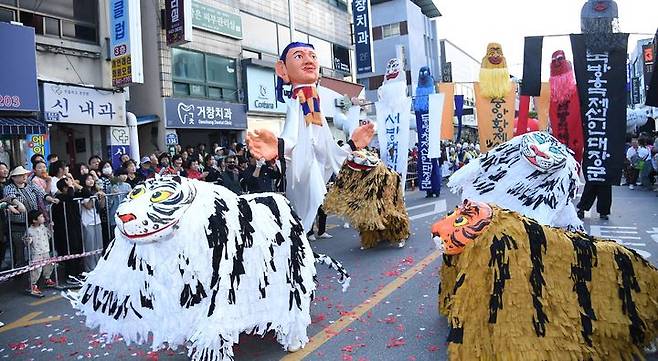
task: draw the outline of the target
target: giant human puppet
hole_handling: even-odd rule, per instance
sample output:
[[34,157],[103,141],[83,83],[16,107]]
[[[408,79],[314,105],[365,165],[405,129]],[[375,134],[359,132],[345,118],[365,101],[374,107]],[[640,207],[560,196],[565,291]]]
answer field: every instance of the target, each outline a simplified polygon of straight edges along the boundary
[[476,97],[476,104],[478,123],[478,131],[481,149],[483,153],[511,139],[513,135],[515,104],[515,93],[501,45],[497,43],[490,43],[487,47],[487,51],[482,61],[479,78],[479,82],[474,85]]
[[551,128],[553,136],[568,147],[574,153],[574,157],[578,163],[582,163],[584,147],[582,124],[580,114],[580,103],[572,66],[570,62],[565,58],[565,53],[561,50],[557,50],[552,55],[549,83],[550,83],[550,106],[549,111]]
[[407,88],[406,75],[402,61],[397,58],[392,58],[387,64],[382,86],[378,90],[378,100],[376,104],[378,132],[377,130],[381,158],[387,166],[401,175],[403,182],[406,178],[407,170],[409,142],[409,116],[411,100],[407,95]]
[[[288,108],[283,133],[278,137],[269,130],[261,129],[250,132],[247,136],[247,142],[251,153],[258,158],[269,160],[279,158],[285,166],[286,194],[301,219],[305,230],[310,230],[319,207],[322,203],[327,190],[326,185],[333,173],[338,173],[344,161],[350,152],[364,148],[371,140],[374,134],[374,124],[368,124],[358,127],[353,131],[351,139],[342,147],[338,146],[324,117],[320,111],[320,100],[317,89],[317,83],[319,79],[319,66],[313,45],[294,41],[285,48],[276,64],[277,84],[277,99],[286,103]],[[283,92],[283,85],[291,85],[291,96],[284,99]]]

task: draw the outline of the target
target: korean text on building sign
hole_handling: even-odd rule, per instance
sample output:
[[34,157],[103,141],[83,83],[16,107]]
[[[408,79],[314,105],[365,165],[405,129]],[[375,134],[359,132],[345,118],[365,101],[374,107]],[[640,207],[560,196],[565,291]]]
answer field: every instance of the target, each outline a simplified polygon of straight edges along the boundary
[[608,64],[608,52],[604,53],[588,53],[586,61],[587,65],[588,96],[585,117],[586,124],[585,125],[588,135],[585,147],[585,155],[591,162],[585,166],[585,173],[589,181],[598,181],[605,182],[607,173],[604,163],[611,156],[608,152],[608,139],[606,133],[606,123],[609,100],[607,96],[607,81],[603,77],[611,68]]
[[232,125],[232,109],[225,107],[209,106],[187,105],[181,102],[178,106],[178,112],[179,120],[182,124],[189,125]]
[[116,114],[111,101],[100,103],[93,101],[97,98],[90,93],[96,90],[79,90],[75,88],[63,88],[58,96],[53,99],[48,103],[44,104],[45,112],[45,117],[47,121],[60,121],[65,120],[70,117],[81,118],[89,118],[93,120],[113,120]]

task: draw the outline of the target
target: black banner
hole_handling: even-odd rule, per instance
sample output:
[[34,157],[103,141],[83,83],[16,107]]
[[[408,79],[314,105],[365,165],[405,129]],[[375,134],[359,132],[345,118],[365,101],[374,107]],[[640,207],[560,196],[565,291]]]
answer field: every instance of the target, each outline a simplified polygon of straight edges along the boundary
[[585,145],[583,164],[583,173],[587,181],[616,185],[620,183],[624,161],[624,146],[626,126],[626,109],[627,105],[626,86],[626,59],[628,34],[623,33],[607,34],[613,41],[608,42],[608,47],[598,52],[592,52],[588,50],[582,34],[570,34],[573,53],[574,67],[579,94],[581,101],[581,115]]
[[525,37],[523,76],[521,90],[521,95],[534,96],[539,96],[541,89],[541,70],[542,58],[543,36],[533,36],[529,37]]

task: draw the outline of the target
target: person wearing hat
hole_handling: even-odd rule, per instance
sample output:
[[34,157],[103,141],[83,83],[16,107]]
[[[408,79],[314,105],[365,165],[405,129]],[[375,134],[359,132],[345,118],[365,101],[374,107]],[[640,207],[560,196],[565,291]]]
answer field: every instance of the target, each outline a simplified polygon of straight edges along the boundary
[[52,203],[57,204],[59,200],[50,195],[45,193],[44,190],[32,183],[27,181],[27,177],[30,172],[22,166],[17,166],[9,173],[10,183],[4,189],[4,195],[11,199],[12,204],[17,204],[14,202],[19,202],[25,206],[25,212],[12,213],[10,216],[11,228],[11,240],[14,246],[14,258],[15,266],[21,266],[26,264],[23,237],[27,229],[26,224],[27,220],[26,216],[26,212],[39,209],[39,201],[43,200],[48,203]]
[[149,156],[145,156],[141,158],[140,167],[137,171],[138,174],[144,179],[148,179],[153,177],[155,172],[154,168],[152,166],[151,160]]

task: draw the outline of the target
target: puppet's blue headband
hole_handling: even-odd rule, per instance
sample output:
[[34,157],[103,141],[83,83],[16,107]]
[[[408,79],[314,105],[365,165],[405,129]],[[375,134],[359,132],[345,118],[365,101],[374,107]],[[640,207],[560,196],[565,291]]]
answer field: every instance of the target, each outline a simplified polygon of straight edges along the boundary
[[[290,49],[300,47],[305,47],[313,49],[315,47],[311,44],[300,42],[292,42],[285,47],[279,59],[285,63],[286,58],[288,53]],[[276,91],[276,97],[279,102],[285,102],[283,96],[283,85],[286,85],[281,77],[277,76]]]

